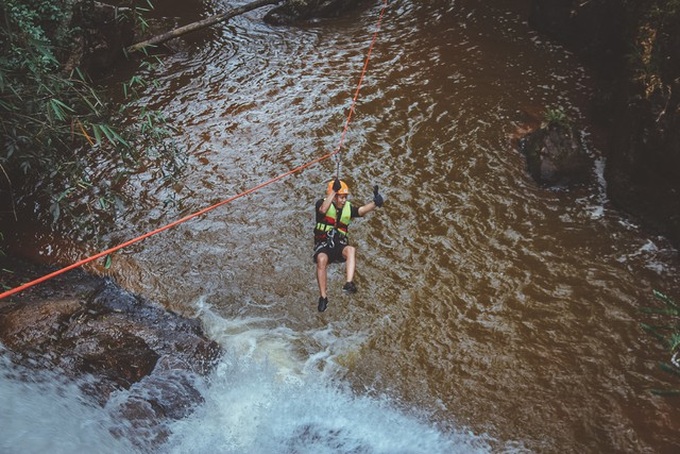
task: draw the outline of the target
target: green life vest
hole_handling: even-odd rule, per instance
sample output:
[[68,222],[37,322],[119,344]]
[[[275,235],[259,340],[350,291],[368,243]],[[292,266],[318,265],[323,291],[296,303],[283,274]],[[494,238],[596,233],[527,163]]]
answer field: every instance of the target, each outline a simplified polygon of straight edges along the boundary
[[347,201],[343,207],[339,217],[335,206],[332,202],[326,213],[323,220],[317,223],[314,231],[315,235],[315,242],[325,241],[328,235],[328,233],[335,229],[341,234],[341,237],[348,238],[348,228],[352,219],[351,215],[352,209],[349,201]]

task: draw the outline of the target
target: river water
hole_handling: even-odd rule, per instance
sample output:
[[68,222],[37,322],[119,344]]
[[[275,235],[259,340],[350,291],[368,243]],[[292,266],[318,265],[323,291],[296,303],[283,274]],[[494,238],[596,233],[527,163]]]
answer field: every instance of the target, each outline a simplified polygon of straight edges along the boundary
[[[341,294],[345,267],[334,265],[329,272],[329,308],[322,315],[315,310],[318,294],[311,254],[314,204],[337,165],[329,159],[115,255],[110,273],[124,286],[180,312],[201,318],[210,334],[229,352],[203,390],[206,403],[190,418],[171,426],[174,435],[162,451],[247,453],[672,452],[680,448],[678,401],[649,392],[675,386],[657,366],[670,356],[640,325],[656,321],[639,309],[654,305],[653,288],[680,296],[679,258],[664,239],[645,232],[608,203],[602,172],[605,162],[586,116],[593,81],[576,56],[529,30],[526,20],[529,1],[389,1],[341,154],[341,175],[350,186],[354,203],[370,201],[376,183],[387,200],[383,208],[352,224],[352,241],[358,248],[357,295]],[[176,139],[188,152],[186,170],[178,180],[163,180],[151,169],[130,179],[126,189],[140,204],[121,215],[106,243],[113,245],[232,196],[336,149],[382,5],[377,1],[347,17],[292,28],[266,26],[257,10],[176,44],[176,52],[162,57],[163,66],[145,74],[159,83],[144,94],[142,104],[162,110],[177,129]],[[561,105],[580,125],[594,162],[590,184],[571,190],[543,189],[533,182],[511,140],[531,112]],[[79,399],[57,390],[54,397],[80,422],[58,432],[68,434],[97,420],[96,428],[116,423],[77,409]],[[92,430],[95,442],[114,452],[123,449],[102,430]],[[32,393],[3,377],[3,394]],[[58,247],[42,254],[66,257],[79,249]],[[170,2],[186,18],[197,13],[180,2]],[[22,443],[29,451],[52,433]],[[64,424],[46,414],[43,426]],[[228,6],[213,2],[212,12],[223,12]],[[14,414],[21,426],[23,409]]]

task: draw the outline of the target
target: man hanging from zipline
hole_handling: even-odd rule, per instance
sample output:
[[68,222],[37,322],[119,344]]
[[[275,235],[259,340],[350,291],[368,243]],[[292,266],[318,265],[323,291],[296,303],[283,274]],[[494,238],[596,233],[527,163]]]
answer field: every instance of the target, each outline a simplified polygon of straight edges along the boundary
[[379,207],[383,206],[383,198],[378,192],[378,187],[374,185],[374,197],[372,201],[358,208],[354,206],[347,200],[349,193],[348,185],[336,177],[327,184],[326,199],[321,199],[316,202],[316,223],[314,231],[314,260],[316,264],[316,274],[320,295],[318,302],[318,312],[324,312],[328,304],[327,289],[327,265],[336,262],[346,262],[346,282],[343,287],[343,291],[354,294],[357,290],[353,280],[356,264],[356,248],[348,244],[349,237],[348,232],[349,225],[354,218],[361,217]]

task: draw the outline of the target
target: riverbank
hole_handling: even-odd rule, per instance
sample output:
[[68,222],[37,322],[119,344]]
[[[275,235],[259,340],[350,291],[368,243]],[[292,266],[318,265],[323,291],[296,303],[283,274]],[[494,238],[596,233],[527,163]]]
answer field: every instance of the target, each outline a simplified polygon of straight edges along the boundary
[[[80,270],[74,270],[0,301],[0,341],[2,352],[14,365],[34,372],[47,371],[78,385],[86,396],[102,407],[108,407],[115,416],[129,423],[121,436],[138,446],[151,446],[164,442],[168,434],[165,428],[167,421],[185,418],[203,400],[195,385],[211,371],[221,354],[220,347],[205,336],[199,322],[169,312],[158,305],[125,291],[109,279],[92,276]],[[50,272],[50,268],[4,257],[0,261],[3,286],[14,287]]]
[[605,170],[608,197],[620,208],[651,231],[664,235],[679,249],[680,245],[680,94],[680,7],[677,2],[664,0],[645,2],[622,2],[609,0],[556,2],[548,0],[534,0],[529,18],[530,25],[539,32],[564,45],[581,56],[598,76],[598,86],[591,107],[595,121],[606,133],[607,139],[603,146],[607,159]]

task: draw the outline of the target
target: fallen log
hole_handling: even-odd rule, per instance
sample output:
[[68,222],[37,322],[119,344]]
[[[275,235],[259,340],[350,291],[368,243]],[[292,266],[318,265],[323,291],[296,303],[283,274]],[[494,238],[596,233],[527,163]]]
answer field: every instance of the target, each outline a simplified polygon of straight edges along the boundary
[[126,48],[126,53],[130,54],[144,49],[150,46],[154,46],[191,32],[207,27],[216,23],[230,19],[236,16],[261,7],[280,3],[285,0],[257,0],[242,6],[234,8],[224,13],[213,16],[178,28],[171,31],[151,38],[133,45]]

